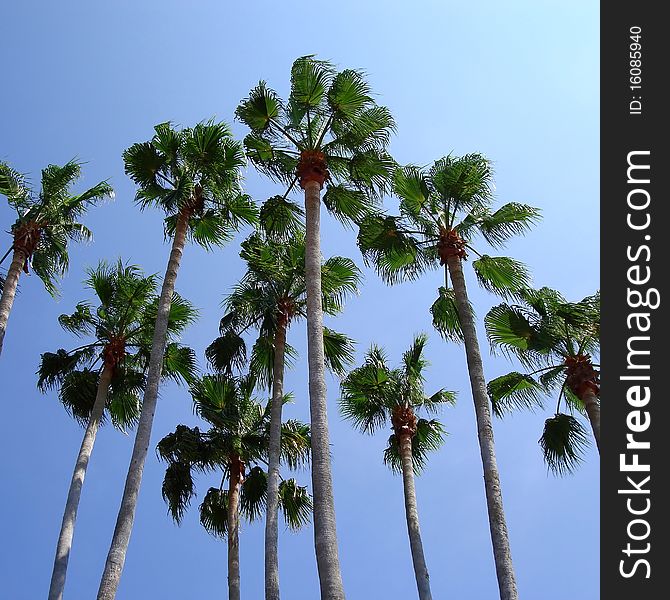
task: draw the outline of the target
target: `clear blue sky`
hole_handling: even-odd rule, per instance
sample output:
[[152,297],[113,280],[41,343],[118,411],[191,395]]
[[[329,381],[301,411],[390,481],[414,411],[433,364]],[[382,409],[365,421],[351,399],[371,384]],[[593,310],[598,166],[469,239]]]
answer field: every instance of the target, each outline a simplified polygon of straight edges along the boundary
[[[92,246],[72,248],[72,265],[59,302],[51,300],[34,276],[24,278],[11,316],[0,368],[0,398],[3,414],[1,451],[0,574],[2,600],[32,600],[45,597],[66,493],[82,431],[65,413],[54,394],[38,394],[35,375],[40,353],[70,346],[74,340],[59,328],[56,317],[86,297],[81,285],[85,267],[118,255],[162,276],[168,255],[159,213],[140,213],[133,204],[134,187],[124,175],[121,154],[130,144],[150,138],[153,125],[167,119],[186,126],[213,116],[231,123],[235,106],[261,77],[285,95],[290,66],[297,56],[313,53],[342,67],[364,68],[381,103],[390,106],[399,126],[391,147],[397,161],[425,164],[448,153],[483,152],[495,162],[498,202],[517,201],[541,207],[545,219],[530,235],[509,245],[508,253],[530,264],[536,285],[549,285],[578,300],[599,288],[599,71],[598,3],[574,1],[413,2],[343,0],[337,3],[192,1],[42,2],[26,0],[4,4],[0,48],[5,63],[0,108],[0,157],[38,181],[41,167],[76,157],[86,161],[82,186],[110,177],[117,200],[91,211],[86,221],[96,236]],[[442,415],[451,436],[416,484],[426,552],[435,598],[490,600],[497,594],[473,412],[462,348],[447,345],[432,331],[428,311],[441,280],[438,273],[389,289],[367,270],[365,286],[333,326],[358,339],[358,357],[375,341],[397,358],[417,331],[430,333],[428,390],[446,387],[460,392],[459,404]],[[547,413],[519,414],[494,425],[513,555],[521,599],[596,600],[599,596],[599,467],[595,449],[574,476],[559,479],[547,474],[537,443]],[[370,439],[355,432],[336,414],[337,385],[328,381],[337,518],[343,574],[349,600],[416,598],[404,517],[401,480],[384,467],[381,456],[387,433]],[[195,424],[190,399],[183,389],[168,386],[161,394],[136,520],[118,598],[122,600],[226,597],[226,546],[201,530],[193,509],[179,528],[170,521],[159,491],[164,469],[154,456],[155,443],[179,423]],[[67,600],[94,599],[114,525],[133,440],[106,426],[99,434],[82,498],[66,587]],[[200,354],[216,334],[221,299],[243,270],[234,244],[212,254],[189,246],[178,281],[178,290],[202,309],[202,317],[184,338]],[[319,596],[311,530],[281,536],[281,586],[286,600],[314,600]],[[243,528],[241,539],[242,591],[246,600],[262,599],[263,529],[261,523]],[[324,216],[324,255],[346,254],[362,265],[353,234]],[[305,363],[302,359],[286,379],[297,398],[288,415],[308,419]],[[278,190],[248,169],[247,191],[261,201]],[[490,379],[513,368],[505,360],[491,358],[482,334],[486,373]],[[471,283],[472,300],[480,318],[497,300]],[[5,233],[13,218],[5,203],[0,208],[3,253],[11,238]],[[305,332],[300,324],[290,331],[290,340],[304,355]],[[215,480],[199,479],[203,491]],[[246,131],[235,122],[234,132],[241,137]],[[307,484],[308,472],[297,475]]]

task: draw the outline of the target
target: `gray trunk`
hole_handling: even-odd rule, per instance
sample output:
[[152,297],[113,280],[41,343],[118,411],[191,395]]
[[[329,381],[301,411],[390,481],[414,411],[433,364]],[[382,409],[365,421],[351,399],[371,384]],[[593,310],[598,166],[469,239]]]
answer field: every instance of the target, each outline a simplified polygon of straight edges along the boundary
[[599,452],[600,454],[600,405],[597,396],[593,391],[589,390],[582,399],[589,418],[596,443]]
[[69,557],[71,549],[77,513],[84,481],[90,457],[92,453],[100,421],[104,412],[113,373],[113,366],[105,365],[100,375],[96,397],[77,458],[66,502],[65,509],[58,541],[48,598],[50,600],[62,600]]
[[427,566],[425,560],[420,532],[417,501],[416,497],[412,456],[412,438],[408,435],[402,435],[399,440],[402,469],[406,518],[412,558],[419,598],[421,600],[432,600]]
[[280,596],[279,581],[278,547],[278,515],[279,503],[278,499],[281,440],[281,431],[286,334],[286,325],[279,325],[274,340],[274,353],[273,376],[268,462],[267,501],[265,537],[265,600],[279,600]]
[[467,362],[475,410],[481,457],[483,468],[488,514],[497,576],[501,600],[518,600],[518,596],[504,511],[500,481],[495,453],[492,421],[481,356],[477,336],[474,317],[467,294],[461,259],[455,255],[447,258],[449,272],[453,285],[460,322],[464,336]]
[[344,600],[345,596],[342,582],[338,552],[328,429],[323,334],[323,313],[321,299],[320,203],[320,184],[312,181],[305,184],[306,235],[305,271],[306,275],[309,387],[311,428],[312,485],[315,547],[322,600]]
[[143,399],[142,407],[123,495],[111,544],[102,576],[97,598],[101,600],[111,600],[115,598],[124,564],[133,524],[144,466],[151,437],[152,426],[155,413],[167,336],[168,323],[173,293],[187,234],[189,214],[182,211],[178,218],[171,252],[160,296],[147,377],[147,382]]
[[231,476],[231,480],[228,497],[228,580],[229,600],[240,600],[240,570],[239,547],[239,506],[240,478],[239,473]]
[[12,261],[8,270],[0,299],[0,356],[2,353],[4,339],[9,316],[14,300],[20,275],[23,269],[26,258],[25,253],[21,250],[15,249],[13,253]]

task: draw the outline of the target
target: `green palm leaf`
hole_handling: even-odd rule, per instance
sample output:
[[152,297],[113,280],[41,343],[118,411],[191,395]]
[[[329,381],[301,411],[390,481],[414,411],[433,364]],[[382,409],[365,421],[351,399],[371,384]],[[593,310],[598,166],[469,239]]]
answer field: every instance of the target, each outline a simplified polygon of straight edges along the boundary
[[559,413],[546,421],[543,433],[539,442],[546,462],[550,470],[559,475],[565,475],[571,473],[583,461],[583,454],[588,445],[588,434],[579,422],[572,416]]
[[260,466],[254,466],[246,476],[241,487],[240,502],[240,512],[250,521],[260,518],[266,505],[267,495],[267,474]]
[[297,530],[310,523],[313,506],[311,498],[306,487],[298,486],[295,479],[282,480],[279,486],[279,501],[287,526],[293,530]]
[[453,289],[449,288],[439,287],[439,295],[437,299],[430,308],[434,327],[444,339],[459,343],[463,342],[464,340]]
[[200,523],[208,532],[216,537],[223,538],[226,536],[228,527],[228,491],[215,488],[209,488],[200,506]]
[[168,511],[176,523],[180,524],[187,509],[195,493],[194,483],[192,477],[190,465],[186,463],[174,462],[169,465],[165,474],[162,486],[162,496],[168,505]]
[[515,297],[519,291],[528,287],[530,280],[530,275],[527,269],[522,263],[507,257],[493,257],[486,255],[473,262],[472,265],[480,285],[486,290],[505,298]]
[[543,408],[543,397],[546,393],[546,389],[531,376],[517,372],[513,372],[491,380],[487,385],[487,390],[492,403],[493,412],[496,416],[501,417],[514,410],[523,409],[533,410],[537,408]]

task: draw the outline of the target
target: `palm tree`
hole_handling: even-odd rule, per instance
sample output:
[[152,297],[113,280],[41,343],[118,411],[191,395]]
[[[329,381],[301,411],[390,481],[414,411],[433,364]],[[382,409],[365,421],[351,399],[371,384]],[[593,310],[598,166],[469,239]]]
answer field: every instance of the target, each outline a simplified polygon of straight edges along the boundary
[[[204,433],[197,427],[191,428],[181,425],[160,441],[157,448],[159,456],[168,462],[162,492],[174,520],[179,523],[196,492],[193,480],[193,471],[220,471],[223,478],[219,487],[209,489],[200,507],[200,521],[209,532],[228,539],[228,600],[240,600],[239,525],[240,513],[252,521],[260,516],[270,491],[268,484],[268,475],[263,468],[267,461],[271,402],[264,408],[253,397],[255,382],[254,376],[234,377],[223,375],[207,375],[193,384],[191,391],[197,413],[212,426]],[[283,511],[287,525],[295,530],[310,520],[311,501],[306,488],[298,486],[294,479],[282,481],[274,493]],[[297,421],[289,421],[281,425],[281,453],[283,461],[295,468],[309,459],[309,427]],[[228,488],[223,490],[227,480]]]
[[573,415],[561,412],[562,401],[566,404],[571,413],[585,411],[589,419],[596,444],[600,449],[600,408],[599,365],[593,363],[592,355],[599,352],[600,318],[600,298],[599,293],[577,302],[567,302],[558,291],[545,287],[538,290],[528,289],[519,294],[520,304],[501,304],[492,308],[485,318],[486,331],[494,349],[501,349],[507,354],[515,357],[530,371],[525,373],[513,372],[490,381],[488,387],[494,414],[501,416],[514,409],[544,407],[543,398],[559,392],[554,416],[546,420],[540,443],[545,460],[552,471],[558,474],[570,473],[582,460],[582,453],[588,441],[588,436],[582,425]]
[[322,200],[333,216],[346,223],[359,222],[370,213],[375,199],[385,188],[394,165],[386,149],[395,125],[388,109],[377,105],[372,98],[370,89],[361,72],[349,69],[337,72],[330,63],[306,55],[294,61],[291,72],[291,87],[288,101],[284,102],[262,81],[237,108],[236,117],[252,130],[245,140],[247,155],[259,170],[287,187],[284,198],[299,184],[304,193],[306,228],[305,268],[307,285],[307,313],[310,413],[312,436],[312,477],[314,500],[314,524],[315,546],[322,599],[342,600],[344,596],[338,553],[330,457],[324,365],[322,292],[321,287],[320,214],[321,190],[328,184]]
[[81,175],[81,162],[71,161],[62,166],[50,165],[41,171],[41,192],[37,196],[30,190],[24,176],[0,161],[0,194],[6,196],[9,203],[17,212],[17,218],[11,228],[12,244],[0,262],[12,254],[12,260],[0,288],[0,355],[2,350],[8,319],[14,300],[21,272],[28,274],[31,267],[52,296],[58,296],[57,282],[67,271],[69,264],[68,241],[86,241],[92,238],[91,232],[78,221],[89,207],[114,194],[108,182],[101,182],[80,194],[72,194],[71,188]]
[[166,343],[169,313],[179,267],[187,237],[207,248],[225,243],[242,224],[255,222],[256,210],[249,197],[241,193],[240,170],[244,163],[242,146],[233,139],[226,125],[210,121],[179,131],[166,122],[155,127],[155,134],[150,141],[133,145],[124,152],[125,171],[139,187],[136,198],[142,208],[157,206],[166,212],[166,233],[174,238],[159,300],[145,391],[131,460],[113,537],[98,592],[98,600],[111,600],[115,597],[124,563],[134,519],[136,505],[156,407],[160,377]]
[[[495,211],[491,211],[492,195],[492,171],[489,161],[478,153],[459,157],[448,156],[437,161],[427,170],[409,166],[397,170],[393,188],[400,201],[400,216],[375,215],[362,222],[359,232],[359,246],[368,260],[373,262],[381,276],[390,284],[405,279],[414,279],[430,268],[444,268],[445,286],[440,288],[438,299],[431,308],[434,325],[445,338],[464,342],[477,423],[477,429],[483,467],[487,504],[499,589],[502,600],[514,600],[518,598],[496,459],[490,410],[473,312],[466,289],[463,265],[469,250],[479,257],[472,264],[476,277],[483,287],[495,293],[508,295],[528,285],[528,274],[521,264],[507,257],[492,257],[478,253],[471,244],[477,233],[493,247],[500,247],[512,235],[524,232],[539,216],[538,210],[520,203],[508,203]],[[454,288],[449,289],[449,276]]]
[[[74,313],[61,315],[58,321],[64,329],[87,341],[71,351],[59,349],[56,353],[42,353],[38,376],[38,388],[43,392],[58,387],[60,400],[71,415],[86,428],[70,484],[56,552],[49,593],[49,600],[62,600],[77,513],[84,480],[99,426],[107,415],[115,427],[124,430],[137,424],[140,405],[139,396],[145,385],[145,372],[148,361],[158,298],[155,293],[156,280],[154,276],[145,277],[137,266],[124,265],[120,260],[113,267],[102,261],[97,268],[89,270],[85,286],[94,292],[98,305],[96,309],[88,302],[79,302]],[[166,352],[163,375],[179,381],[191,381],[195,371],[195,356],[192,350],[172,341],[195,318],[191,305],[179,297],[174,297],[168,327],[170,340]]]
[[[305,241],[298,226],[282,241],[271,238],[280,213],[298,215],[299,207],[289,208],[280,196],[266,201],[261,210],[261,220],[264,230],[255,233],[243,243],[240,255],[247,263],[247,271],[225,302],[227,313],[221,321],[220,336],[205,351],[211,363],[218,371],[232,372],[231,366],[246,362],[246,349],[241,334],[251,328],[258,330],[259,337],[253,348],[250,367],[261,383],[271,387],[272,394],[268,459],[268,487],[265,538],[265,600],[279,600],[278,531],[278,498],[281,424],[284,391],[283,384],[286,359],[295,357],[295,351],[287,342],[288,330],[293,322],[306,316]],[[338,256],[326,260],[321,268],[322,304],[325,315],[335,315],[341,311],[345,297],[357,291],[360,272],[351,260]],[[345,365],[353,360],[353,343],[345,336],[324,327],[324,346],[326,365],[336,373],[343,374]]]
[[434,415],[444,403],[455,403],[455,393],[441,390],[427,397],[424,390],[424,371],[428,364],[423,352],[428,339],[426,335],[418,335],[404,355],[401,367],[393,369],[388,366],[386,355],[382,349],[373,345],[366,355],[364,364],[353,371],[342,381],[340,407],[343,416],[364,433],[373,433],[390,422],[393,431],[384,454],[384,461],[394,472],[401,473],[403,478],[406,518],[414,571],[420,600],[428,600],[432,598],[427,568],[421,539],[414,479],[414,475],[420,473],[425,465],[428,452],[436,450],[443,443],[444,429],[437,419],[418,418],[416,414],[420,409]]

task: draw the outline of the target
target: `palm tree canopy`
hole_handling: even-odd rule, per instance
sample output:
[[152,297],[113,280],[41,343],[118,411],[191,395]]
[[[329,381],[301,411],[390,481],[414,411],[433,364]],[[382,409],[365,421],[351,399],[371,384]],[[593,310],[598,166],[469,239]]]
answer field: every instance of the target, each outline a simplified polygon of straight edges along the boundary
[[17,172],[5,163],[0,162],[0,194],[5,195],[10,205],[16,210],[17,218],[11,228],[13,240],[12,248],[22,250],[26,256],[25,271],[31,265],[33,270],[43,282],[48,292],[53,296],[57,295],[57,280],[67,272],[69,264],[68,241],[89,241],[92,237],[91,231],[79,221],[89,207],[98,203],[104,199],[113,197],[113,190],[105,180],[79,194],[73,194],[72,187],[81,176],[81,163],[73,160],[62,166],[48,165],[41,173],[41,191],[36,195],[30,188],[25,176]]
[[[394,216],[377,213],[366,218],[359,228],[358,244],[367,262],[372,264],[384,280],[391,284],[418,278],[425,271],[443,266],[450,254],[464,259],[470,251],[478,257],[472,264],[479,283],[487,290],[506,297],[529,284],[528,270],[520,263],[507,257],[494,257],[478,252],[473,245],[477,235],[494,248],[501,248],[510,237],[525,232],[539,217],[539,210],[521,203],[509,203],[493,211],[493,174],[490,161],[478,153],[460,157],[448,156],[437,161],[428,169],[410,165],[395,170],[393,192],[399,199],[399,215]],[[460,329],[451,292],[446,287],[439,290],[439,297],[432,309],[436,329],[447,338],[458,341],[461,337]]]
[[[72,314],[64,314],[59,317],[59,322],[63,328],[81,338],[84,343],[71,351],[60,349],[56,353],[47,352],[42,354],[38,375],[38,387],[42,392],[58,387],[60,400],[73,417],[83,424],[87,422],[95,400],[98,381],[102,367],[106,364],[114,368],[108,399],[107,412],[115,426],[124,429],[135,424],[139,416],[140,397],[144,387],[152,341],[158,298],[156,291],[158,281],[155,275],[145,276],[137,266],[125,264],[119,259],[114,265],[102,261],[96,268],[90,269],[84,285],[93,292],[97,302],[79,302]],[[194,351],[176,341],[186,327],[195,320],[197,313],[190,303],[175,294],[169,320],[169,336],[164,361],[163,376],[179,382],[191,382],[197,369]]]
[[246,164],[242,145],[234,139],[227,125],[210,120],[178,131],[168,122],[155,125],[153,139],[143,143],[136,143],[124,152],[125,171],[138,186],[136,200],[141,207],[158,206],[166,212],[166,233],[170,236],[174,231],[178,214],[184,211],[188,214],[190,239],[206,248],[227,243],[241,224],[256,222],[257,210],[250,197],[242,193],[241,169]]
[[[235,377],[218,374],[205,376],[191,384],[191,392],[196,413],[211,425],[207,431],[180,425],[160,441],[157,448],[158,456],[168,463],[163,485],[163,496],[173,519],[179,524],[196,492],[192,472],[218,471],[223,479],[220,488],[209,488],[200,507],[200,520],[206,530],[215,535],[225,536],[227,528],[227,505],[228,491],[223,489],[223,481],[229,478],[235,465],[242,468],[240,511],[246,518],[252,521],[261,515],[267,497],[267,474],[261,465],[265,464],[268,450],[270,411],[269,402],[264,408],[254,396],[256,381],[253,376]],[[281,452],[282,461],[291,468],[297,468],[309,461],[310,441],[309,426],[293,420],[282,423]],[[296,529],[309,520],[311,501],[306,489],[292,479],[281,482],[279,490],[280,500],[287,524]]]
[[514,372],[491,381],[488,385],[495,415],[501,416],[512,409],[542,407],[544,397],[558,389],[570,405],[579,407],[581,403],[565,384],[570,359],[585,356],[597,355],[599,351],[600,307],[599,292],[578,302],[568,302],[556,291],[546,287],[538,290],[528,289],[520,291],[518,304],[501,304],[493,307],[485,317],[485,327],[493,352],[500,351],[510,357],[514,357],[531,372],[526,373]]
[[414,468],[417,473],[424,468],[428,452],[438,449],[442,443],[446,432],[438,420],[417,418],[415,413],[422,410],[429,415],[435,415],[445,403],[452,405],[455,401],[455,393],[442,389],[429,396],[424,391],[424,372],[428,364],[423,354],[428,338],[423,334],[415,337],[411,346],[403,355],[401,366],[394,368],[389,367],[387,356],[381,348],[373,345],[366,355],[363,365],[350,372],[341,383],[340,411],[343,416],[364,433],[373,433],[387,424],[391,424],[394,432],[389,439],[389,444],[384,454],[384,461],[396,472],[400,471],[399,435],[411,435]]
[[251,132],[244,140],[247,155],[258,170],[288,187],[287,195],[298,181],[301,186],[309,179],[328,184],[323,200],[329,211],[343,222],[359,222],[372,212],[373,201],[386,191],[395,163],[386,150],[391,136],[395,129],[395,123],[388,109],[376,104],[362,71],[347,69],[338,72],[332,64],[309,55],[298,58],[292,65],[290,93],[286,102],[262,80],[240,104],[236,111],[236,117],[250,128]]
[[[289,327],[295,319],[306,318],[307,292],[305,269],[305,248],[304,235],[296,229],[290,238],[283,241],[270,237],[267,231],[259,230],[242,243],[240,255],[247,264],[246,272],[224,301],[226,312],[220,323],[220,336],[208,347],[206,354],[210,362],[217,370],[230,372],[246,363],[246,347],[241,334],[249,329],[258,330],[259,337],[251,353],[251,368],[263,385],[269,385],[274,353],[273,341],[279,325]],[[358,292],[361,274],[353,260],[335,255],[322,264],[322,304],[325,314],[333,316],[341,312],[347,297]],[[324,332],[324,345],[326,361],[333,371],[341,374],[353,357],[353,341],[341,334],[325,327]],[[287,344],[286,353],[289,361],[295,358],[295,350]],[[267,222],[262,216],[261,224]]]
[[591,356],[599,354],[600,316],[600,292],[576,302],[568,302],[558,291],[545,287],[538,290],[526,289],[518,293],[519,303],[497,305],[490,310],[485,319],[486,332],[494,352],[501,351],[509,357],[515,358],[529,370],[523,373],[515,371],[491,380],[487,386],[494,413],[500,417],[514,410],[543,408],[546,397],[558,396],[555,416],[546,421],[543,435],[540,441],[545,459],[551,470],[559,474],[571,472],[582,460],[584,450],[588,444],[588,437],[581,423],[572,416],[560,412],[561,401],[565,401],[570,411],[584,412],[584,406],[575,390],[573,379],[576,367],[583,366],[590,384],[597,389],[598,379],[597,365],[591,363]]

